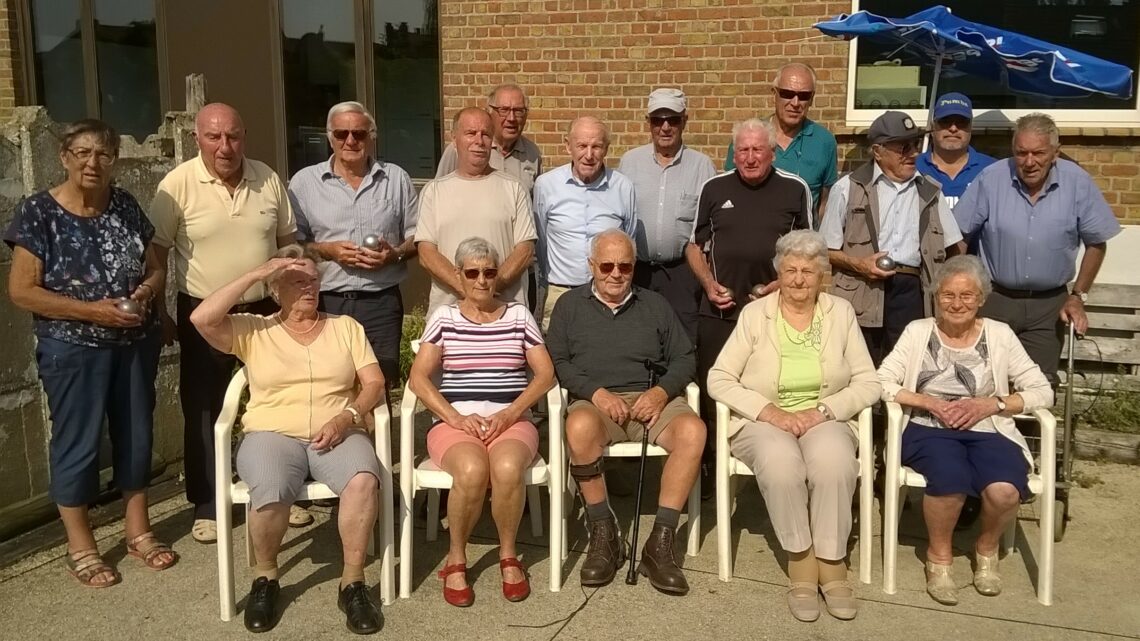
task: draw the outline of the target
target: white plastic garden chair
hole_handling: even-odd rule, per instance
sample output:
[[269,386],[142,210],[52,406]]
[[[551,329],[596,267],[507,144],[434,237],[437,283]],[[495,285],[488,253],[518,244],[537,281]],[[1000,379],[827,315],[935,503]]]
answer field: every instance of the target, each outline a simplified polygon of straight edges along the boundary
[[[725,583],[732,579],[733,553],[731,546],[731,516],[737,492],[737,476],[754,476],[754,472],[742,461],[732,456],[729,449],[728,428],[732,417],[730,408],[722,402],[716,402],[716,481],[718,561],[719,579]],[[872,543],[873,465],[873,450],[871,442],[872,413],[870,408],[864,408],[857,417],[857,453],[859,469],[859,581],[868,585],[871,581]]]

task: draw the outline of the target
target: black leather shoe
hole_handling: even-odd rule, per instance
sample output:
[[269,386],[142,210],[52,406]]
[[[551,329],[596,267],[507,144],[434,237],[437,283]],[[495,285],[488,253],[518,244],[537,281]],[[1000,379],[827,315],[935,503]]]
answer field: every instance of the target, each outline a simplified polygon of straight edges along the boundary
[[280,590],[279,580],[259,576],[253,583],[248,597],[244,613],[244,624],[247,630],[254,633],[266,632],[272,629],[276,623],[276,605]]
[[642,575],[648,577],[654,588],[667,594],[682,595],[687,594],[689,587],[681,568],[676,563],[674,552],[675,531],[666,525],[655,524],[645,544],[638,570]]
[[339,609],[346,614],[346,625],[348,630],[356,634],[374,634],[382,628],[383,618],[379,607],[372,599],[364,581],[356,581],[346,586],[339,591],[338,602]]
[[580,581],[583,586],[602,586],[611,582],[624,559],[624,548],[615,519],[611,516],[605,519],[589,522],[590,538],[588,551],[580,571]]

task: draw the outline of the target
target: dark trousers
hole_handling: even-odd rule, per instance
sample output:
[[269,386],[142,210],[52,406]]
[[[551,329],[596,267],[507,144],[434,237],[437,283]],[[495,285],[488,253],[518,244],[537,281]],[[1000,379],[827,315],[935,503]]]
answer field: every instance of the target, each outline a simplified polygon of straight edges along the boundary
[[700,298],[702,291],[686,261],[682,259],[671,263],[657,264],[638,261],[634,274],[634,284],[660,294],[666,298],[682,323],[691,342],[696,344],[698,336],[698,314]]
[[390,287],[377,292],[322,292],[320,296],[320,310],[330,314],[350,316],[363,326],[367,338],[378,360],[388,387],[394,385],[399,378],[400,346],[404,309],[399,287]]
[[1006,323],[1012,328],[1028,354],[1055,387],[1059,381],[1058,373],[1060,355],[1066,330],[1059,317],[1060,311],[1067,299],[1069,292],[1063,287],[1044,292],[1016,292],[995,286],[994,290],[980,310],[982,316]]
[[896,274],[885,281],[883,322],[881,327],[862,328],[862,333],[875,367],[879,367],[885,357],[892,351],[906,326],[913,321],[923,318],[924,314],[923,294],[920,280],[918,276],[907,274]]
[[[213,436],[214,425],[221,411],[225,392],[239,362],[237,358],[214,349],[198,332],[189,319],[193,311],[202,301],[183,293],[178,294],[176,315],[178,340],[180,344],[180,378],[179,395],[184,418],[184,461],[187,500],[195,505],[195,518],[216,519]],[[229,313],[272,314],[279,308],[271,299],[267,298],[252,303],[235,306]]]
[[709,371],[714,364],[722,349],[736,326],[736,321],[700,315],[698,321],[697,366],[698,384],[701,394],[701,413],[708,431],[705,450],[706,460],[709,460],[715,444],[715,402],[709,396],[707,390],[707,380]]
[[155,404],[155,386],[161,339],[157,331],[130,344],[99,347],[88,347],[44,337],[38,339],[36,350],[37,364],[51,416],[51,436],[49,446],[50,474],[49,493],[56,504],[67,507],[86,506],[98,495],[99,451],[103,420],[107,419],[112,450],[113,483],[121,491],[144,490],[149,483],[153,436],[153,415]]

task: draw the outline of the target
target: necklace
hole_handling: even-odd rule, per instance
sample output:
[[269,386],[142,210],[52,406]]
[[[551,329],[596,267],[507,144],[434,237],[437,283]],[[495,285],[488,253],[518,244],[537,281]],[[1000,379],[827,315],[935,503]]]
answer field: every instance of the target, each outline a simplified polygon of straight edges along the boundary
[[[822,317],[813,312],[812,320],[808,328],[801,332],[793,329],[781,313],[780,322],[785,336],[791,344],[799,346],[805,346],[817,351],[821,350],[822,338]],[[793,333],[799,335],[793,337]]]
[[313,331],[320,322],[320,318],[319,314],[312,324],[308,329],[301,331],[291,329],[287,324],[285,320],[278,311],[277,316],[282,326],[289,332],[296,335],[304,335]]

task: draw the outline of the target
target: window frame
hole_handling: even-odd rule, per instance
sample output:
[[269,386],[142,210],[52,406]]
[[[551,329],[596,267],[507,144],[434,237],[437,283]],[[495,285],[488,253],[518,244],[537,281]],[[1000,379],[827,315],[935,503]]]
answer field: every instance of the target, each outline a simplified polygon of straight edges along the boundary
[[[979,128],[999,128],[1008,127],[1020,117],[1034,112],[1047,111],[1060,127],[1104,128],[1113,127],[1140,128],[1140,90],[1133,95],[1133,108],[1129,109],[980,109],[974,108],[974,127]],[[850,127],[867,127],[886,109],[855,108],[855,92],[858,38],[849,43],[845,104],[845,122]],[[930,109],[901,109],[917,122],[929,122]],[[851,13],[859,11],[860,0],[851,0]],[[1133,69],[1134,75],[1140,75],[1140,57]],[[932,103],[937,97],[930,95],[927,100]],[[928,7],[916,7],[916,12]]]

